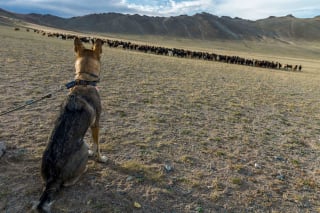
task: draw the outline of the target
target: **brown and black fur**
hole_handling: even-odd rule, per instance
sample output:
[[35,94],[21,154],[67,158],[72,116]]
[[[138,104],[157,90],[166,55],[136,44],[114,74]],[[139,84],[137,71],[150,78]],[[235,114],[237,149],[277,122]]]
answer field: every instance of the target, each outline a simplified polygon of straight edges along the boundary
[[[50,136],[49,141],[43,155],[41,167],[41,174],[45,184],[44,190],[37,205],[33,208],[39,212],[50,212],[50,207],[54,200],[57,193],[62,186],[68,186],[74,184],[82,174],[86,171],[88,158],[88,146],[83,139],[89,127],[91,128],[93,140],[94,153],[98,161],[106,162],[106,158],[100,154],[98,138],[99,132],[99,120],[101,112],[101,104],[99,94],[95,86],[87,85],[77,85],[71,89],[65,101],[61,106],[61,110]],[[80,40],[76,38],[74,42],[75,46],[76,58],[75,69],[76,67],[76,80],[84,80],[90,82],[100,80],[96,78],[100,75],[100,55],[102,51],[102,40],[97,40],[92,49],[85,49]]]

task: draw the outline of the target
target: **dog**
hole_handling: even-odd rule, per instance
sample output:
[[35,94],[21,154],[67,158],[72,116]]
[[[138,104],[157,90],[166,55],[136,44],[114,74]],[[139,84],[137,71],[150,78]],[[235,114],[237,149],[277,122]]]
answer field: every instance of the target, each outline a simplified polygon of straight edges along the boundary
[[99,139],[99,121],[102,108],[99,94],[95,86],[99,82],[100,68],[101,66],[100,59],[102,51],[103,40],[97,39],[91,49],[86,49],[79,38],[75,38],[74,43],[74,50],[76,55],[75,68],[75,80],[69,86],[70,92],[61,107],[60,113],[57,118],[46,148],[43,154],[41,166],[41,176],[45,183],[44,189],[39,201],[33,207],[34,212],[39,212],[50,213],[50,208],[58,192],[62,186],[69,186],[74,184],[87,169],[87,163],[89,155],[89,146],[85,143],[83,139],[89,127],[91,128],[93,143],[93,151],[90,152],[95,156],[97,161],[102,162],[107,162],[106,157],[100,154]]

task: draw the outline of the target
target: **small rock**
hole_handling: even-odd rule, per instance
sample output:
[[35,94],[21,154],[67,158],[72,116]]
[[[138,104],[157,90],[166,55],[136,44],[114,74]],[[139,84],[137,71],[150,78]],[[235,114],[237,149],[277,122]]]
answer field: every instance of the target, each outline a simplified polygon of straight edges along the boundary
[[0,142],[0,159],[6,152],[6,146],[4,142]]
[[261,165],[257,163],[255,163],[254,166],[255,168],[260,169],[261,169]]
[[166,171],[166,172],[170,172],[173,171],[173,167],[171,165],[165,164],[164,167]]
[[274,159],[278,161],[285,161],[285,159],[283,157],[279,156],[275,156]]
[[280,172],[276,177],[278,179],[282,181],[285,181],[285,175],[281,174]]
[[126,179],[126,181],[131,181],[135,178],[132,176],[128,176]]

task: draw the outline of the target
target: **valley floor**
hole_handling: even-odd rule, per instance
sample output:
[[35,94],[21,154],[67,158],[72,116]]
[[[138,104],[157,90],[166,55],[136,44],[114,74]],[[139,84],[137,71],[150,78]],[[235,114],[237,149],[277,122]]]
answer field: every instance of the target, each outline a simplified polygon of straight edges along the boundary
[[[282,52],[263,52],[236,50],[231,51],[227,46],[222,51],[278,60],[286,63],[299,61],[304,67],[303,72],[290,72],[213,62],[153,55],[105,47],[103,49],[101,82],[99,86],[103,107],[100,138],[103,153],[110,159],[107,164],[96,163],[90,159],[88,170],[76,185],[62,190],[53,206],[53,212],[225,212],[320,212],[320,198],[320,106],[319,102],[320,62],[310,55],[295,55],[288,49],[288,57]],[[7,152],[0,160],[0,212],[26,212],[39,197],[42,190],[40,171],[41,157],[60,105],[67,94],[66,90],[51,98],[19,111],[1,117],[0,130],[0,141],[7,143]],[[55,90],[74,77],[74,61],[73,42],[44,37],[31,32],[15,31],[11,28],[0,26],[0,71],[1,75],[0,92],[0,111],[19,105]],[[84,140],[90,142],[89,132]]]

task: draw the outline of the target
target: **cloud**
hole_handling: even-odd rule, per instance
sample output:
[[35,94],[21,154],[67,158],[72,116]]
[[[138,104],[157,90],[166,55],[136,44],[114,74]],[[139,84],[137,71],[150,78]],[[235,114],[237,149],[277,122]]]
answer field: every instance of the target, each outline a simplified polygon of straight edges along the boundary
[[84,0],[35,0],[0,0],[0,7],[9,8],[17,8],[21,11],[25,10],[30,12],[43,10],[56,13],[65,17],[82,15],[92,13],[115,12],[127,13],[131,14],[135,13],[143,15],[162,16],[171,16],[183,14],[193,14],[197,12],[203,12],[208,8],[213,6],[213,0],[157,0],[112,0],[104,1],[92,0],[88,1]]
[[89,1],[85,0],[0,0],[0,8],[2,8],[17,12],[28,13],[35,12],[42,13],[49,13],[64,17],[79,16],[94,13],[114,12],[155,16],[175,16],[183,14],[192,15],[196,13],[207,12],[215,15],[224,16],[239,17],[254,20],[271,16],[283,16],[289,14],[299,17],[313,17],[320,14],[320,1],[318,0],[268,0],[181,0],[106,0],[108,1],[92,0]]
[[313,17],[320,14],[320,0],[280,0],[236,0],[164,0],[160,1],[148,0],[123,0],[123,5],[130,9],[130,11],[140,14],[160,16],[171,16],[185,14],[191,15],[196,13],[207,12],[215,15],[237,17],[254,20],[264,18],[271,16],[284,16],[290,14],[292,14],[298,17]]
[[67,17],[84,15],[93,13],[114,12],[121,12],[125,11],[128,12],[131,10],[127,10],[124,0],[110,0],[106,1],[92,0],[89,1],[85,0],[8,0],[0,0],[0,8],[9,9],[16,12],[28,13],[37,12],[44,14],[45,13],[49,13],[60,16]]
[[284,16],[290,14],[292,14],[298,17],[307,17],[307,16],[311,17],[315,16],[318,11],[319,16],[320,8],[320,0],[307,0],[309,1],[302,0],[262,0],[258,1],[246,0],[227,0],[220,4],[219,4],[216,11],[218,15],[228,14],[230,16],[235,17],[235,16],[243,18],[251,19],[256,20],[254,19],[265,18],[271,16]]
[[187,0],[179,1],[169,0],[166,0],[162,1],[125,1],[127,7],[133,11],[137,12],[135,13],[157,16],[171,16],[185,14],[192,14],[205,11],[208,8],[213,6],[214,2],[211,0]]

